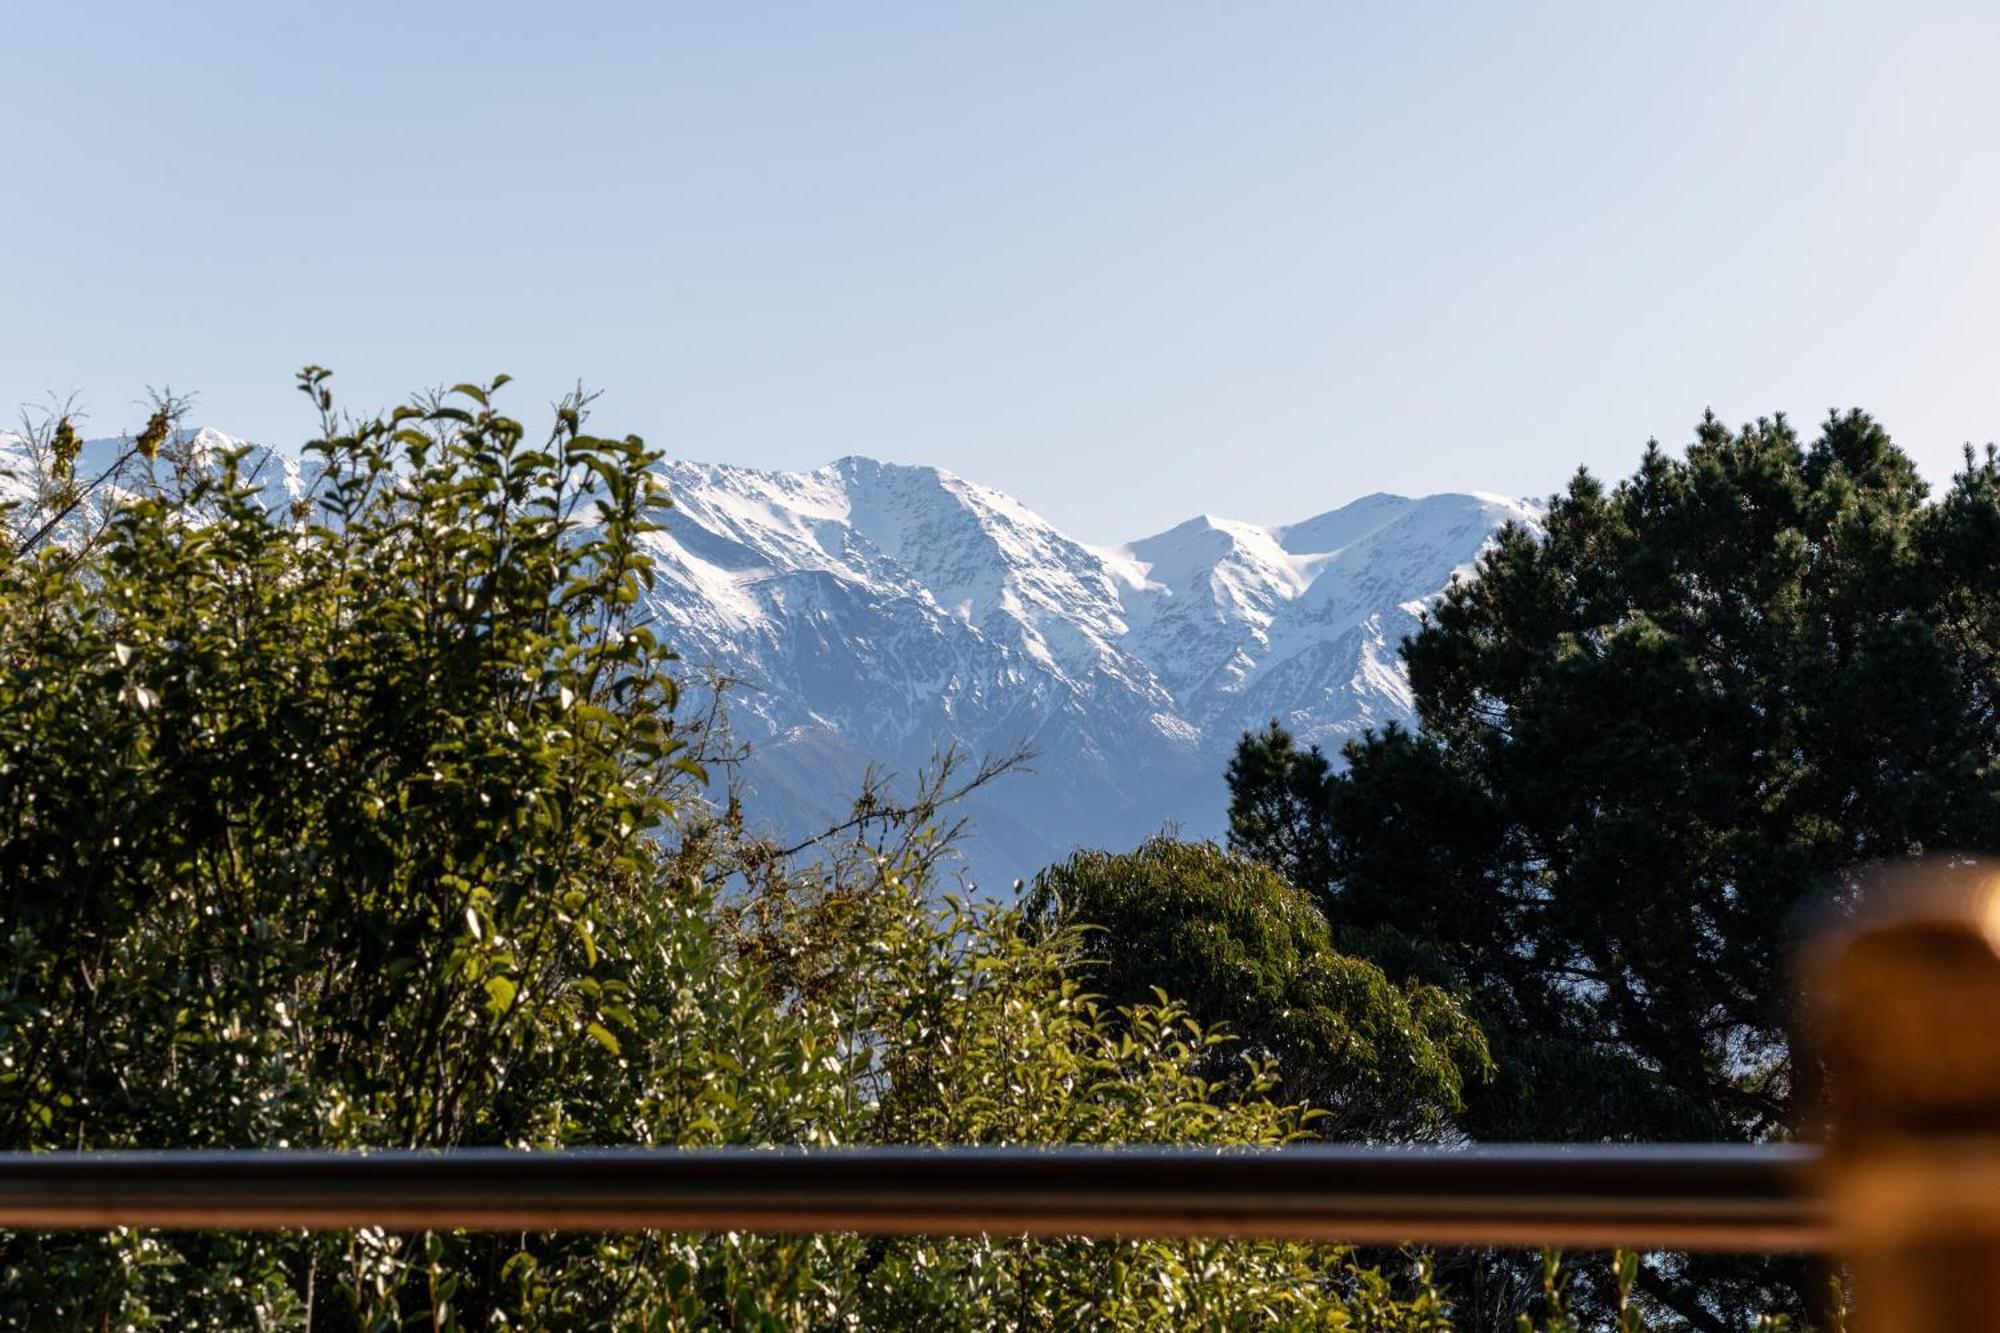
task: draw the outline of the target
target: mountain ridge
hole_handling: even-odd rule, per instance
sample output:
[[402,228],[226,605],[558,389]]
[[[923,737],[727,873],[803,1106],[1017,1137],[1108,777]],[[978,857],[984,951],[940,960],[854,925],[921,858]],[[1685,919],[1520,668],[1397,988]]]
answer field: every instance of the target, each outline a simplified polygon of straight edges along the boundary
[[[669,459],[656,464],[675,506],[647,542],[658,571],[647,605],[661,635],[696,672],[689,707],[704,707],[701,681],[724,677],[731,728],[752,750],[739,772],[750,815],[780,837],[799,838],[841,819],[869,769],[914,774],[949,745],[981,754],[1034,751],[1033,774],[1003,778],[969,800],[976,833],[964,850],[967,879],[997,890],[1082,845],[1124,846],[1170,825],[1196,837],[1220,834],[1226,802],[1222,773],[1238,735],[1273,720],[1330,752],[1365,730],[1410,718],[1412,702],[1398,647],[1453,578],[1470,574],[1479,553],[1506,522],[1540,530],[1536,504],[1474,491],[1412,497],[1377,492],[1286,525],[1261,525],[1205,514],[1118,546],[1076,541],[1014,497],[939,467],[886,463],[852,453],[805,472]],[[297,499],[313,486],[291,455],[257,451],[275,501]],[[23,497],[24,441],[0,432],[0,500]],[[206,427],[183,434],[195,457],[243,443]],[[86,442],[78,475],[119,453],[119,439]]]
[[796,830],[841,811],[800,795],[814,771],[854,773],[871,761],[909,772],[946,741],[989,752],[1026,744],[1038,751],[1037,775],[979,794],[975,820],[1028,830],[1035,850],[970,849],[974,876],[987,884],[1027,875],[1075,845],[1128,843],[1170,823],[1199,836],[1222,831],[1222,770],[1239,734],[1276,717],[1304,741],[1332,749],[1365,729],[1410,718],[1411,701],[1397,648],[1453,577],[1469,574],[1480,550],[1507,521],[1539,529],[1538,506],[1478,491],[1413,497],[1376,493],[1288,525],[1264,526],[1205,514],[1117,547],[1074,540],[1009,495],[945,470],[848,456],[805,473],[676,460],[659,465],[677,506],[653,545],[660,572],[654,609],[689,660],[746,682],[732,713],[756,752],[744,774],[753,793],[776,794],[774,818]]

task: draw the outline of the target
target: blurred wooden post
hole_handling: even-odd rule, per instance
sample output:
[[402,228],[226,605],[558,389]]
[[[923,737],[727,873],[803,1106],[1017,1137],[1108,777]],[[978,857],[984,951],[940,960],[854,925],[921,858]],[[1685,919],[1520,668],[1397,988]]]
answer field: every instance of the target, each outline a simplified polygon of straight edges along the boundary
[[1932,860],[1890,871],[1870,883],[1856,915],[1818,941],[1806,957],[1806,1037],[1824,1059],[1830,1117],[1825,1181],[1839,1242],[1854,1277],[1853,1333],[2000,1333],[2000,866]]

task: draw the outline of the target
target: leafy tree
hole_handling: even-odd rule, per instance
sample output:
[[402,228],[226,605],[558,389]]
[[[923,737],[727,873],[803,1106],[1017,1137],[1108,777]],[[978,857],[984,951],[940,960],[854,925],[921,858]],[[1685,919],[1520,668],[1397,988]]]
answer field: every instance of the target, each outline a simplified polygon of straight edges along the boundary
[[1465,1084],[1485,1076],[1487,1060],[1483,1037],[1454,999],[1433,985],[1395,986],[1375,964],[1337,952],[1325,921],[1311,900],[1263,866],[1210,845],[1155,838],[1131,853],[1081,852],[1038,877],[1026,910],[1041,923],[1089,922],[1096,962],[1088,981],[1114,1004],[1144,1004],[1167,987],[1202,1021],[1227,1025],[1253,1052],[1275,1059],[1281,1097],[1326,1109],[1321,1131],[1335,1136],[1406,1137],[1438,1135],[1461,1108]]
[[[895,811],[868,804],[811,866],[745,837],[738,811],[702,799],[705,723],[677,717],[671,654],[639,616],[663,506],[642,441],[590,434],[583,399],[561,403],[540,440],[493,407],[497,385],[466,385],[373,420],[337,418],[323,370],[301,379],[322,417],[310,489],[291,496],[240,452],[209,456],[165,403],[105,475],[78,477],[74,422],[52,421],[0,542],[0,1146],[5,1149],[1117,1142],[1282,1143],[1307,1132],[1308,1112],[1270,1096],[1275,1070],[1255,1059],[1218,1073],[1218,1034],[1163,1002],[1112,1010],[1084,994],[1075,932],[1026,932],[1013,912],[940,903],[928,885],[933,801]],[[364,1233],[291,1235],[0,1234],[0,1325],[54,1329],[781,1327],[1442,1327],[1443,1307],[1417,1274],[1406,1300],[1336,1247],[1189,1242],[865,1241],[856,1237],[469,1235]]]

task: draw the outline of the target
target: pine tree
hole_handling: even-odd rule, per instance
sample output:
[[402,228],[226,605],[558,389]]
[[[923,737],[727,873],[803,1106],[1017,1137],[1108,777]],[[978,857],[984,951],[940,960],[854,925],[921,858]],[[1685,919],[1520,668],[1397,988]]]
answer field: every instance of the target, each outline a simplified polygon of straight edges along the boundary
[[[2000,464],[1972,457],[1939,503],[1877,422],[1851,411],[1831,416],[1808,446],[1782,417],[1731,430],[1709,415],[1683,458],[1649,445],[1633,476],[1610,488],[1581,472],[1549,508],[1545,535],[1507,529],[1404,648],[1421,730],[1388,729],[1351,746],[1317,793],[1295,794],[1272,776],[1282,737],[1248,739],[1232,771],[1232,813],[1288,800],[1308,817],[1297,828],[1244,824],[1236,845],[1288,868],[1298,845],[1328,848],[1325,871],[1287,870],[1323,904],[1341,942],[1391,971],[1462,986],[1491,1044],[1499,1076],[1470,1092],[1466,1123],[1481,1138],[1758,1140],[1782,1136],[1815,1116],[1788,1042],[1788,945],[1805,913],[1835,904],[1869,862],[1925,851],[2000,852]],[[1713,1308],[1771,1308],[1774,1284],[1814,1284],[1779,1267],[1687,1261],[1681,1291],[1700,1283]]]
[[1325,883],[1331,868],[1324,809],[1326,784],[1331,772],[1329,762],[1316,746],[1302,751],[1274,718],[1263,733],[1245,733],[1226,771],[1231,795],[1229,810],[1229,846],[1265,862],[1294,884]]

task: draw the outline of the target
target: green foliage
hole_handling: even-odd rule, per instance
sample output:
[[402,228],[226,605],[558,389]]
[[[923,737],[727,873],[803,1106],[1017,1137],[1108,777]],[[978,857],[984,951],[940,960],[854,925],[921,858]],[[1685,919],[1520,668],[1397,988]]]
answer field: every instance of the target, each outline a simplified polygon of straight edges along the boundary
[[1466,978],[1516,1046],[1513,1063],[1564,1094],[1539,1103],[1504,1082],[1487,1108],[1493,1130],[1532,1137],[1763,1137],[1782,1132],[1800,1114],[1785,1038],[1784,947],[1797,906],[1870,860],[1934,848],[2000,849],[2000,550],[1995,459],[1971,465],[1940,504],[1927,505],[1913,467],[1875,423],[1857,413],[1833,417],[1809,447],[1780,419],[1731,432],[1709,419],[1683,461],[1650,448],[1635,476],[1609,491],[1583,475],[1550,508],[1545,541],[1510,530],[1406,647],[1423,735],[1392,730],[1349,749],[1349,771],[1328,781],[1320,807],[1335,873],[1314,887],[1342,928],[1396,931]]
[[[1542,1252],[1540,1311],[1540,1322],[1527,1313],[1520,1314],[1515,1322],[1518,1333],[1579,1333],[1583,1326],[1571,1311],[1569,1297],[1570,1275],[1563,1273],[1560,1250],[1546,1249]],[[1639,1256],[1633,1251],[1619,1250],[1611,1256],[1607,1269],[1611,1290],[1608,1327],[1618,1333],[1644,1333],[1646,1325],[1641,1311],[1633,1299],[1639,1275]],[[1765,1324],[1760,1319],[1758,1327],[1760,1333]]]
[[1082,852],[1039,876],[1026,908],[1042,924],[1088,923],[1095,961],[1088,983],[1117,1004],[1145,1004],[1167,987],[1203,1021],[1227,1025],[1254,1053],[1277,1061],[1280,1097],[1325,1109],[1319,1129],[1330,1136],[1411,1137],[1439,1133],[1461,1107],[1465,1082],[1484,1076],[1488,1062],[1480,1030],[1446,992],[1420,983],[1399,988],[1375,964],[1337,952],[1325,921],[1311,900],[1262,865],[1214,847],[1155,838],[1131,853]]
[[[584,435],[571,408],[538,448],[507,418],[440,403],[323,437],[309,448],[326,467],[319,515],[272,514],[234,456],[198,468],[187,458],[125,505],[82,571],[59,545],[23,552],[0,573],[0,907],[8,951],[0,1141],[97,1147],[328,1139],[401,1144],[541,1140],[562,1132],[565,1107],[504,1096],[520,1064],[589,1027],[625,1021],[589,965],[589,940],[606,909],[644,884],[645,833],[660,822],[678,745],[668,721],[673,691],[651,632],[617,623],[646,571],[640,545],[659,503],[642,484],[643,447]],[[266,1069],[255,1096],[233,1095],[231,1067]],[[168,437],[158,415],[136,447],[150,463]]]
[[[1220,1074],[1221,1035],[1170,1003],[1107,1007],[1086,995],[1075,930],[1026,931],[1012,912],[936,901],[923,873],[936,848],[915,822],[869,810],[824,866],[796,867],[699,799],[703,729],[675,717],[670,654],[637,617],[662,507],[641,441],[588,434],[582,400],[564,403],[539,441],[494,408],[494,385],[465,385],[377,420],[338,420],[323,370],[302,377],[324,426],[307,453],[324,471],[310,496],[273,500],[241,456],[199,458],[165,406],[119,461],[116,482],[51,475],[7,521],[0,566],[0,1148],[1156,1143],[1281,1144],[1307,1133],[1309,1113],[1271,1095],[1278,1071],[1254,1055]],[[1290,1327],[1443,1329],[1446,1311],[1419,1271],[1397,1293],[1338,1249],[1297,1244],[865,1240],[858,1237],[463,1235],[368,1232],[289,1235],[0,1235],[0,1326],[46,1328]]]
[[1568,1278],[1561,1270],[1560,1251],[1545,1248],[1542,1255],[1541,1286],[1541,1318],[1539,1322],[1525,1311],[1517,1317],[1516,1324],[1519,1333],[1578,1333],[1578,1325],[1569,1312],[1566,1297]]
[[[1330,873],[1310,883],[1344,942],[1392,970],[1462,988],[1491,1042],[1499,1077],[1470,1093],[1466,1124],[1484,1138],[1762,1140],[1815,1116],[1788,1046],[1785,949],[1802,904],[1839,893],[1866,862],[1928,850],[2000,851],[2000,463],[1972,458],[1943,499],[1929,504],[1913,466],[1869,417],[1833,415],[1809,445],[1781,418],[1730,431],[1709,417],[1683,459],[1650,446],[1634,476],[1610,489],[1583,473],[1551,504],[1544,538],[1509,529],[1405,646],[1422,734],[1392,728],[1346,749],[1347,764],[1305,808]],[[1818,1289],[1809,1271],[1700,1258],[1679,1273],[1722,1308],[1807,1310]],[[1279,863],[1294,854],[1246,824],[1244,846]],[[1235,793],[1251,809],[1270,796]]]
[[[1572,1284],[1577,1273],[1564,1271],[1561,1251],[1547,1248],[1542,1253],[1537,1314],[1522,1312],[1515,1320],[1516,1333],[1578,1333],[1593,1325],[1580,1317],[1574,1307]],[[1600,1274],[1591,1271],[1590,1277],[1601,1277],[1604,1313],[1603,1326],[1615,1333],[1644,1333],[1651,1327],[1638,1300],[1644,1267],[1639,1253],[1621,1249],[1612,1254]],[[1743,1328],[1746,1333],[1785,1333],[1801,1327],[1787,1314],[1756,1314],[1746,1326],[1703,1309],[1692,1311],[1700,1327],[1724,1330]],[[1830,1299],[1826,1307],[1825,1333],[1846,1333],[1845,1293],[1837,1277],[1829,1279]]]
[[1331,882],[1333,871],[1323,809],[1331,765],[1317,747],[1301,751],[1274,719],[1262,734],[1245,734],[1230,761],[1226,776],[1231,796],[1228,813],[1230,849],[1246,853],[1267,864],[1293,885],[1319,886]]

